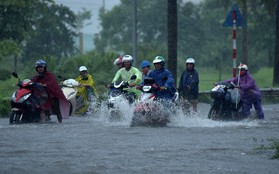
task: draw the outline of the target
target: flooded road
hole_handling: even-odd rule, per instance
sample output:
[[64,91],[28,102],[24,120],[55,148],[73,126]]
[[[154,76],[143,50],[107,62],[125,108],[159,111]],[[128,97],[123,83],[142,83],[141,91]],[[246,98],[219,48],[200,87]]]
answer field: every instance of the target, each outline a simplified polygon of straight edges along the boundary
[[279,138],[279,105],[263,105],[266,121],[255,121],[224,122],[207,120],[208,104],[199,104],[200,113],[189,118],[179,114],[174,115],[168,127],[159,128],[137,127],[130,127],[131,113],[127,112],[127,119],[119,123],[112,123],[106,120],[106,110],[101,110],[93,115],[78,117],[71,117],[60,124],[56,123],[56,117],[51,118],[54,123],[48,124],[36,124],[8,125],[8,118],[0,119],[0,166],[0,173],[61,173],[136,173],[237,173],[242,174],[251,173],[262,173],[277,174],[279,170],[279,160],[273,160],[269,158],[275,154],[274,150],[266,151],[257,151],[256,148],[263,144],[269,145],[268,138]]

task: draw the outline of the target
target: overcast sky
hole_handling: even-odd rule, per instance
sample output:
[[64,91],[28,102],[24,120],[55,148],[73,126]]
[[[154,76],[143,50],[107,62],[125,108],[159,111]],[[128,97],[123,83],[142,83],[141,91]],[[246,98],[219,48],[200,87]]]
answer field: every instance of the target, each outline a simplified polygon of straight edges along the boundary
[[[114,6],[120,3],[120,0],[56,0],[54,1],[58,4],[62,4],[69,7],[70,9],[76,13],[79,11],[82,11],[82,8],[84,8],[91,11],[92,15],[91,20],[88,22],[92,23],[92,24],[85,27],[82,30],[83,33],[92,34],[98,33],[100,30],[101,29],[99,23],[98,16],[98,12],[100,8],[104,5],[106,10],[109,10],[113,8],[113,6]],[[185,1],[189,1],[198,2],[202,0],[183,0]]]

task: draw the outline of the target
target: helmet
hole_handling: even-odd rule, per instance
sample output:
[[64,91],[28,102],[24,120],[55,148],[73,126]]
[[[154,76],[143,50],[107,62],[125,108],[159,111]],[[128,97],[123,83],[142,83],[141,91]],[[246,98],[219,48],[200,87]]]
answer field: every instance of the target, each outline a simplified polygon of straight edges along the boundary
[[117,65],[122,63],[122,57],[117,58],[114,62],[114,65]]
[[80,72],[85,71],[87,71],[87,68],[84,66],[80,66],[79,70]]
[[122,60],[122,62],[132,62],[133,61],[133,57],[130,55],[125,55]]
[[141,68],[147,67],[151,66],[150,62],[146,60],[143,60],[141,64]]
[[35,65],[35,69],[36,68],[39,66],[41,66],[47,68],[47,64],[46,61],[41,59],[42,60],[38,60]]
[[241,64],[238,66],[239,69],[243,69],[247,71],[248,70],[248,66],[245,64]]
[[153,61],[153,64],[157,63],[161,63],[164,64],[165,62],[164,58],[161,56],[156,56]]
[[188,63],[195,64],[195,60],[192,58],[188,58],[186,61],[186,65]]

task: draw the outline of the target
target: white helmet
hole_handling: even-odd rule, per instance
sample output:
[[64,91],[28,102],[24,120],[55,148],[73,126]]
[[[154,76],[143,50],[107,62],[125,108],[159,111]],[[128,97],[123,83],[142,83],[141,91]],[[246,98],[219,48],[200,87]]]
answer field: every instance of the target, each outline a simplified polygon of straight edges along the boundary
[[188,63],[195,64],[195,60],[192,58],[188,58],[186,61],[186,65]]
[[132,62],[133,61],[133,57],[130,55],[125,55],[122,60],[122,62]]
[[245,64],[241,64],[237,67],[240,69],[243,69],[248,70],[248,66]]
[[114,62],[114,65],[122,64],[122,57],[117,58]]
[[80,72],[85,71],[87,71],[87,68],[85,66],[81,66],[79,69]]

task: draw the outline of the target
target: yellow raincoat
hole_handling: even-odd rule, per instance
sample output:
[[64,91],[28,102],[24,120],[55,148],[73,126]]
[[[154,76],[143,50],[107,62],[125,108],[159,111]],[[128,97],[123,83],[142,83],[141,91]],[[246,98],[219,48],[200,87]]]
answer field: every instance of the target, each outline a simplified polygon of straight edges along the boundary
[[[90,87],[94,93],[95,95],[96,93],[96,91],[94,87],[94,82],[92,76],[90,74],[86,74],[86,77],[85,78],[80,75],[74,80],[78,81],[81,85],[85,85],[85,84],[90,86]],[[83,107],[76,112],[77,114],[86,112],[87,108],[88,108],[87,97],[88,96],[87,93],[86,87],[80,86],[82,87],[78,87],[77,97],[78,96],[83,95],[84,101],[84,107]]]

